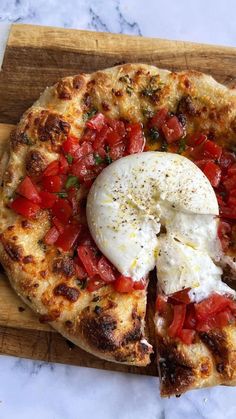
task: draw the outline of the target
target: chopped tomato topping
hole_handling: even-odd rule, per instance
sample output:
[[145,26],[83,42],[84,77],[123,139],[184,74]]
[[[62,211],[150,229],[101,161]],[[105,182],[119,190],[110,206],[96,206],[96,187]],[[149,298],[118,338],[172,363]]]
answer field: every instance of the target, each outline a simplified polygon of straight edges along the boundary
[[189,137],[187,141],[187,143],[189,146],[193,146],[194,147],[198,146],[207,140],[207,136],[203,134],[199,133],[195,133]]
[[228,307],[230,303],[230,299],[222,295],[215,293],[211,295],[211,296],[204,300],[199,303],[195,304],[195,310],[197,319],[201,320],[205,320],[206,319],[210,316],[214,315],[219,312],[223,310],[227,307]]
[[102,256],[99,261],[98,264],[97,269],[98,267],[98,273],[103,280],[104,282],[108,283],[112,282],[116,280],[116,278],[113,267],[112,266],[108,260],[103,256]]
[[43,176],[54,176],[59,174],[59,161],[57,160],[50,162],[48,166],[46,168],[43,173]]
[[17,197],[11,204],[11,208],[17,213],[28,219],[35,219],[38,214],[40,210],[40,206],[39,205],[28,200],[27,198],[23,197]]
[[90,292],[93,292],[99,289],[103,286],[105,285],[103,280],[98,275],[93,276],[95,277],[89,278],[88,282],[87,287],[86,289]]
[[78,257],[77,255],[74,259],[74,261],[76,273],[77,278],[81,280],[82,279],[88,278],[86,277],[88,276],[86,271],[85,270],[83,265],[82,264],[82,263]]
[[168,305],[167,301],[167,297],[166,297],[162,295],[158,295],[156,299],[155,307],[156,311],[160,313],[161,314],[165,314],[167,310]]
[[231,189],[236,189],[236,175],[232,175],[234,176],[227,176],[226,180],[223,181],[223,184],[228,191],[233,190]]
[[166,121],[168,117],[168,112],[167,108],[162,108],[153,116],[149,122],[149,127],[152,128],[161,129],[163,125]]
[[192,344],[196,335],[196,334],[195,330],[187,329],[183,329],[179,332],[178,336],[184,344],[188,345]]
[[56,246],[60,248],[64,251],[70,251],[75,245],[79,235],[81,228],[82,227],[78,224],[70,224],[65,227],[63,232],[58,238],[56,242]]
[[59,173],[62,174],[67,174],[69,169],[69,165],[67,160],[62,153],[59,158]]
[[221,169],[218,165],[213,162],[210,161],[206,163],[203,169],[204,174],[205,174],[213,187],[218,187],[221,179]]
[[65,227],[57,217],[53,217],[52,220],[53,223],[61,235],[64,231]]
[[44,237],[44,243],[48,245],[52,245],[56,242],[58,238],[60,233],[59,232],[55,226],[54,226],[50,228]]
[[235,161],[235,157],[234,154],[227,151],[223,150],[221,155],[219,163],[221,168],[225,170],[229,168]]
[[86,126],[91,129],[98,131],[98,132],[101,131],[101,130],[105,124],[106,120],[105,116],[101,113],[97,113],[96,115],[92,117],[88,122],[87,120]]
[[168,333],[170,337],[177,337],[182,328],[184,323],[186,311],[186,305],[184,304],[173,305],[173,310],[174,314],[173,315],[173,319],[171,324],[168,329]]
[[28,176],[26,176],[22,182],[19,185],[17,189],[17,192],[21,195],[33,202],[36,203],[40,203],[41,201],[41,200],[40,196],[36,187]]
[[40,191],[39,194],[41,200],[40,207],[43,209],[47,209],[52,208],[55,203],[57,199],[57,196],[55,194],[45,191]]
[[136,290],[144,290],[146,288],[147,284],[147,280],[144,278],[143,278],[138,281],[134,281],[133,285],[133,289]]
[[53,193],[61,192],[60,191],[62,187],[63,183],[62,177],[58,175],[52,175],[44,177],[43,177],[42,181],[42,185],[45,190],[45,191]]
[[132,278],[124,276],[125,275],[120,275],[116,280],[114,283],[114,287],[116,291],[123,293],[128,293],[133,291],[133,282]]
[[183,327],[186,329],[195,329],[197,321],[196,318],[195,308],[193,303],[191,303],[187,305],[186,310],[186,314]]
[[176,116],[174,116],[170,118],[163,124],[162,129],[163,132],[166,139],[167,143],[172,143],[178,141],[183,135],[183,128],[181,124]]
[[139,153],[143,151],[145,146],[145,138],[144,136],[142,124],[138,123],[134,123],[136,124],[129,124],[127,128],[128,138],[127,152],[130,154]]
[[170,295],[169,298],[178,302],[181,303],[189,304],[190,302],[189,294],[190,288],[186,288],[186,289],[176,292]]
[[79,139],[76,137],[69,135],[66,140],[62,143],[62,149],[63,151],[66,155],[69,154],[73,156],[76,151],[80,145],[79,144]]
[[207,158],[212,158],[216,160],[219,160],[221,156],[222,152],[222,147],[221,147],[212,141],[208,140],[204,142],[203,147],[203,156]]
[[77,250],[78,251],[78,255],[89,277],[92,277],[98,274],[98,258],[95,253],[95,249],[89,246],[85,245],[80,245]]
[[114,161],[124,156],[125,148],[125,144],[123,143],[119,143],[119,144],[112,146],[109,152],[110,157],[112,161]]
[[79,160],[80,158],[92,153],[94,148],[92,144],[88,142],[83,142],[80,147],[79,145],[78,148],[74,151],[73,155],[75,160]]
[[59,198],[56,202],[52,208],[52,212],[53,216],[57,217],[57,219],[65,225],[66,224],[67,224],[72,214],[72,208],[68,200]]

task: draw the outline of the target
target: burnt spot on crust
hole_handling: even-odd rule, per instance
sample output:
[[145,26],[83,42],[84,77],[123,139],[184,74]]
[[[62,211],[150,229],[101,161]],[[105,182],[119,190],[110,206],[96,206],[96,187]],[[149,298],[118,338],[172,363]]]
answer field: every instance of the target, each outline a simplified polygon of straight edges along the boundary
[[189,116],[195,116],[197,111],[196,112],[196,108],[190,95],[186,95],[181,98],[178,104],[177,111],[177,113],[181,113],[185,114]]
[[137,321],[133,328],[125,334],[121,343],[123,345],[125,345],[131,342],[133,342],[140,341],[142,337],[141,324],[141,322],[139,321]]
[[57,310],[52,310],[50,313],[42,315],[39,316],[39,322],[43,324],[46,323],[54,321],[60,317],[60,312]]
[[110,110],[110,106],[107,102],[103,101],[102,100],[101,106],[102,104],[102,109],[106,112]]
[[66,257],[61,257],[54,260],[53,265],[53,272],[64,276],[70,278],[68,277],[72,277],[75,273],[75,269],[73,261],[70,257],[64,256]]
[[195,380],[194,373],[194,369],[191,361],[178,350],[176,343],[170,343],[164,338],[159,337],[158,343],[159,370],[161,382],[161,396],[168,396],[176,394],[181,394],[192,386]]
[[199,332],[199,336],[203,343],[207,346],[214,358],[217,371],[221,374],[226,374],[227,376],[227,368],[226,368],[229,362],[229,351],[225,332],[220,329],[216,329],[218,330],[212,330],[208,332]]
[[32,150],[30,151],[29,151],[26,157],[25,163],[26,169],[27,174],[34,177],[39,175],[42,173],[46,166],[46,164],[44,156],[37,150]]
[[44,142],[49,141],[50,141],[54,144],[61,141],[62,140],[66,137],[70,130],[70,124],[61,118],[56,114],[52,113],[49,113],[46,117],[46,119],[40,119],[38,127],[38,134],[40,141]]
[[80,292],[77,288],[73,287],[69,287],[68,285],[64,283],[61,283],[55,287],[53,293],[54,291],[54,295],[59,296],[61,296],[71,302],[75,302],[78,300],[80,293]]
[[83,75],[79,74],[81,75],[77,75],[73,77],[73,88],[77,90],[79,90],[85,85],[85,81]]
[[100,316],[94,315],[86,315],[81,319],[80,324],[80,328],[83,335],[87,342],[93,347],[102,351],[115,351],[117,348],[117,343],[114,335],[114,331],[117,327],[117,320],[112,317],[111,315],[107,314],[101,314]]
[[71,93],[72,87],[69,79],[61,79],[58,83],[56,87],[56,91],[59,99],[66,100],[70,100],[72,99],[72,95]]
[[13,130],[10,135],[10,141],[12,149],[15,150],[21,145],[32,145],[32,142],[25,132],[19,132],[16,127],[16,129]]
[[23,261],[24,264],[33,263],[34,261],[34,257],[32,255],[28,255],[24,257],[22,261]]
[[31,223],[27,220],[22,220],[21,223],[22,228],[24,229],[31,228]]
[[21,246],[17,245],[16,244],[6,240],[5,238],[1,237],[0,239],[4,248],[4,249],[9,257],[14,261],[17,262],[21,261],[23,256],[23,250]]

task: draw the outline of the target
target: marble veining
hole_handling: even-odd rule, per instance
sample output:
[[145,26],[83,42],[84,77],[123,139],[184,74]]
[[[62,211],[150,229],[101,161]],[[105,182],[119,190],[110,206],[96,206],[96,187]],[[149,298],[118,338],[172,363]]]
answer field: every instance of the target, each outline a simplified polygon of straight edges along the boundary
[[[157,378],[109,372],[92,369],[24,360],[0,355],[0,419],[91,419],[167,419],[236,419],[236,388],[220,387],[189,392],[181,397],[161,400],[159,394],[159,383]],[[187,40],[236,46],[236,31],[235,27],[236,9],[234,0],[223,1],[219,0],[200,0],[196,1],[182,0],[57,0],[0,0],[0,23],[30,23],[128,34]]]

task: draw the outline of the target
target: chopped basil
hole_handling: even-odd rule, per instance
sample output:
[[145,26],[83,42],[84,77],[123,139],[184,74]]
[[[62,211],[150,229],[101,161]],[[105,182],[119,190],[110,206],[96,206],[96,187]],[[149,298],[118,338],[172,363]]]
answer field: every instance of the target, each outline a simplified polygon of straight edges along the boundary
[[120,81],[129,84],[127,83],[132,83],[132,81],[128,74],[125,75],[120,77],[119,80]]
[[186,139],[184,138],[182,138],[179,143],[178,153],[180,154],[185,151],[186,147]]
[[67,192],[58,192],[57,195],[61,198],[63,199],[68,197],[68,196]]
[[108,153],[105,158],[106,163],[111,164],[112,163],[112,159]]
[[66,157],[68,163],[71,164],[73,163],[73,156],[71,154],[67,154]]
[[87,284],[87,279],[77,279],[77,281],[76,281],[78,286],[79,286],[81,290],[82,288],[82,290],[86,288]]
[[149,133],[150,137],[154,142],[158,140],[160,136],[159,132],[157,128],[154,127],[150,129]]
[[133,92],[133,86],[132,88],[129,84],[126,88],[126,90],[127,94],[131,96]]
[[140,92],[141,94],[141,96],[149,98],[153,98],[156,94],[159,90],[160,92],[160,88],[154,88],[150,86],[148,86],[148,87],[144,89]]
[[86,121],[92,118],[98,111],[96,108],[92,108],[92,109],[83,115],[83,120]]
[[65,188],[68,189],[74,186],[77,187],[79,187],[79,182],[77,177],[72,175],[68,175],[65,185]]
[[94,153],[93,157],[94,155],[95,164],[98,165],[104,162],[104,161],[99,154],[95,153]]

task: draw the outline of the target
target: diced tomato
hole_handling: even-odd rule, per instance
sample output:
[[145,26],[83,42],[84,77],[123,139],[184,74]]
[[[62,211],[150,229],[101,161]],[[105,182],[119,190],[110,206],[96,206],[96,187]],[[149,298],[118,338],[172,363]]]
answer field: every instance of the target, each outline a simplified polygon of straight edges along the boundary
[[143,278],[138,281],[134,281],[133,284],[133,289],[136,290],[143,290],[145,289],[147,285],[147,281],[146,278]]
[[53,245],[57,240],[59,236],[59,232],[55,226],[54,226],[50,228],[44,237],[44,243],[48,245]]
[[63,184],[62,177],[58,175],[49,176],[45,177],[42,178],[42,185],[45,191],[55,193],[60,191],[62,187]]
[[106,285],[101,279],[98,274],[93,277],[88,279],[87,289],[89,292],[93,292],[99,289],[103,286]]
[[166,121],[168,117],[168,112],[167,108],[162,108],[151,118],[148,124],[150,128],[152,128],[161,129],[161,128]]
[[227,176],[226,180],[223,181],[223,184],[227,190],[228,191],[233,190],[231,189],[236,189],[236,175],[234,175],[229,177]]
[[116,145],[117,144],[122,141],[122,139],[119,134],[119,133],[115,131],[110,129],[107,133],[106,138],[106,143],[110,146]]
[[235,156],[231,153],[227,151],[223,150],[220,159],[219,163],[221,168],[224,169],[228,169],[235,161]]
[[230,224],[224,221],[220,220],[218,228],[218,235],[221,242],[222,247],[223,251],[226,251],[228,249],[230,241],[231,229],[231,228]]
[[228,307],[230,303],[230,299],[222,295],[215,293],[209,297],[200,302],[195,304],[195,310],[197,319],[202,320],[204,320],[213,315],[214,315]]
[[88,278],[87,277],[88,275],[87,274],[82,264],[82,263],[78,257],[77,255],[74,259],[74,264],[76,272],[76,274],[77,278],[81,280],[82,279]]
[[174,313],[172,322],[168,329],[168,333],[170,337],[176,337],[180,332],[183,326],[185,318],[186,312],[186,305],[184,304],[180,304],[178,305],[174,305],[173,308]]
[[227,202],[228,206],[233,207],[235,206],[236,208],[236,197],[232,196],[229,196],[228,201]]
[[109,152],[110,157],[112,161],[114,161],[124,156],[125,149],[125,145],[124,143],[120,143],[112,147],[111,148]]
[[216,317],[217,326],[220,328],[222,328],[226,326],[235,322],[235,318],[230,309],[228,308],[223,311],[217,314]]
[[68,200],[66,199],[59,198],[56,202],[52,208],[52,212],[53,216],[57,217],[57,219],[65,225],[66,224],[67,224],[72,214],[72,208]]
[[89,246],[85,245],[79,245],[77,251],[78,251],[78,255],[85,268],[86,271],[89,276],[89,277],[93,277],[93,276],[98,274],[98,258],[95,253],[95,249]]
[[83,142],[75,151],[73,155],[74,159],[77,160],[93,152],[93,147],[91,143],[87,142]]
[[69,165],[67,159],[63,156],[65,155],[61,154],[59,160],[59,173],[62,174],[67,174],[69,169]]
[[53,217],[52,220],[53,223],[59,232],[59,234],[62,234],[64,231],[65,227],[57,217]]
[[68,199],[72,206],[73,213],[74,215],[77,214],[79,206],[79,202],[77,198],[77,194],[78,192],[77,188],[73,187],[71,187],[68,191],[67,193]]
[[119,120],[111,119],[107,118],[107,125],[114,131],[118,133],[121,139],[126,135],[126,130],[124,122]]
[[72,249],[75,245],[79,235],[81,228],[82,227],[78,224],[70,224],[65,227],[63,233],[61,234],[60,235],[55,244],[56,246],[60,248],[64,251],[68,251]]
[[169,298],[181,303],[187,304],[191,303],[190,302],[189,294],[190,288],[187,288],[180,291],[178,291],[170,295]]
[[176,116],[174,116],[169,119],[163,124],[162,129],[164,135],[167,142],[168,143],[172,143],[177,141],[182,137],[184,132],[183,129],[183,128],[180,122]]
[[184,325],[183,324],[184,329],[195,329],[196,323],[197,323],[196,318],[196,316],[194,304],[190,303],[192,304],[188,304],[186,310],[186,314],[185,318]]
[[54,176],[59,174],[59,161],[57,160],[55,160],[49,163],[49,164],[43,172],[43,176]]
[[62,143],[62,149],[65,155],[66,154],[71,154],[73,157],[74,155],[79,146],[79,139],[76,137],[69,135],[66,140]]
[[84,180],[84,185],[89,189],[92,185],[95,178],[96,178],[96,174],[93,171],[89,170],[91,171],[87,171],[86,175],[84,177],[83,182]]
[[121,293],[129,293],[133,291],[133,282],[132,278],[124,276],[125,275],[120,275],[116,280],[114,283],[114,286],[115,290]]
[[97,133],[97,131],[87,128],[85,128],[85,130],[80,141],[81,143],[86,142],[93,143],[96,137]]
[[196,335],[196,334],[195,330],[189,329],[182,329],[179,334],[178,336],[183,343],[187,345],[188,345],[192,344]]
[[104,147],[106,142],[106,140],[108,133],[112,131],[111,128],[105,125],[99,133],[96,133],[96,137],[93,143],[93,148],[96,152],[97,151],[101,152],[102,149],[105,153]]
[[19,185],[17,189],[17,193],[18,193],[31,201],[35,203],[40,203],[41,201],[41,199],[36,187],[28,176],[26,176],[22,182]]
[[225,218],[235,220],[236,218],[236,208],[234,207],[228,207],[224,205],[221,205],[220,208],[220,215]]
[[11,204],[11,208],[17,213],[21,215],[26,218],[30,219],[34,219],[36,217],[40,210],[40,206],[37,204],[30,201],[27,198],[23,197],[17,197]]
[[206,176],[210,182],[213,187],[218,187],[221,179],[221,169],[218,165],[213,162],[209,161],[210,162],[207,162],[203,169],[203,172]]
[[88,168],[92,168],[95,164],[94,158],[93,154],[88,154],[88,155],[83,157],[74,163],[72,165],[71,170],[72,174],[78,177],[81,182],[83,182],[85,176],[90,173]]
[[236,175],[236,163],[234,164],[230,167],[229,168],[227,172],[228,176],[231,176]]
[[106,166],[106,164],[104,163],[100,163],[93,167],[93,172],[96,176],[102,172],[102,171]]
[[222,147],[221,147],[212,141],[208,140],[204,142],[203,147],[203,156],[207,158],[212,158],[216,160],[219,160],[221,156],[222,152]]
[[104,282],[108,283],[112,282],[116,280],[116,278],[113,267],[112,266],[108,260],[103,256],[102,256],[99,261],[98,264],[98,273]]
[[203,134],[199,133],[194,133],[194,134],[190,136],[187,140],[187,144],[194,147],[198,146],[207,140],[207,136]]
[[101,113],[97,113],[96,115],[91,118],[91,119],[87,121],[86,126],[91,129],[98,131],[102,131],[101,130],[105,124],[106,120],[105,116]]
[[52,208],[55,203],[57,199],[57,196],[55,194],[45,191],[41,191],[40,190],[39,195],[41,199],[40,207],[43,209],[47,209]]
[[143,151],[145,146],[145,138],[144,136],[142,124],[138,123],[133,123],[135,124],[129,124],[127,127],[127,138],[128,142],[127,147],[127,153],[130,154],[138,153]]
[[165,314],[167,311],[168,306],[167,297],[162,295],[158,295],[156,299],[155,306],[155,310],[160,314]]

